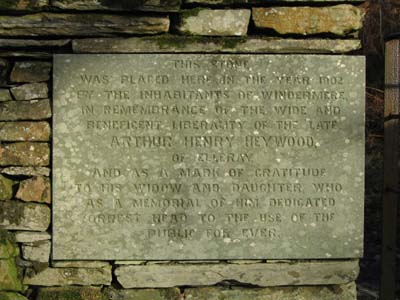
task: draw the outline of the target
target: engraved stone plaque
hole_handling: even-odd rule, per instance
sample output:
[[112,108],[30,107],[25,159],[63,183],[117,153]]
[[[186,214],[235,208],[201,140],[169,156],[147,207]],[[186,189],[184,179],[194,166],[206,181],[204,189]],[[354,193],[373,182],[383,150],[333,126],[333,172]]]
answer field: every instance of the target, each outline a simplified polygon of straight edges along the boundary
[[53,259],[150,260],[350,258],[362,256],[363,236],[364,156],[364,58],[355,56],[297,55],[138,54],[126,55],[56,55],[54,61],[53,204]]

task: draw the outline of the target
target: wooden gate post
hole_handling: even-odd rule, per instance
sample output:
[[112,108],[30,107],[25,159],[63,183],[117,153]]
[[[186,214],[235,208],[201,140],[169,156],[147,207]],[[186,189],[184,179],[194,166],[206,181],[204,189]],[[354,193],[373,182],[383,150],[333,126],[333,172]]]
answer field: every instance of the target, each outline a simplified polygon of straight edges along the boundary
[[381,268],[381,276],[380,299],[385,300],[395,300],[396,284],[395,278],[396,274],[396,248],[398,201],[400,189],[399,188],[399,158],[400,146],[399,113],[400,91],[400,39],[394,39],[386,43],[385,58],[385,89],[384,130],[384,188],[383,211],[383,226],[382,245]]

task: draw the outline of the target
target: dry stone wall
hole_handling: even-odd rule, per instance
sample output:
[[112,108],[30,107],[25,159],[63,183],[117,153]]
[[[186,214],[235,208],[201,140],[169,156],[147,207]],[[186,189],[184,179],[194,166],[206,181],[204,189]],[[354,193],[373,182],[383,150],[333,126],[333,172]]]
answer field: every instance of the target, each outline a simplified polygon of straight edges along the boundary
[[318,53],[345,54],[360,50],[361,44],[357,38],[365,13],[361,2],[346,4],[341,1],[282,1],[278,4],[259,0],[183,0],[126,0],[122,1],[96,0],[6,0],[0,2],[0,265],[0,300],[51,300],[150,299],[159,300],[270,299],[345,300],[356,299],[356,287],[354,282],[358,275],[358,260],[312,261],[277,261],[255,260],[209,261],[51,261],[51,182],[52,54],[57,53],[167,53],[171,52],[200,53]]

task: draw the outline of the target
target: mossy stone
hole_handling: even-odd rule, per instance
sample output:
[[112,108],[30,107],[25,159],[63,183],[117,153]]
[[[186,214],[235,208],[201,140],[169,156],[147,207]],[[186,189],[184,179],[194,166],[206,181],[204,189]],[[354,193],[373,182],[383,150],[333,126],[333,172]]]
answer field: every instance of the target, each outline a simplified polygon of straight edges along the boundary
[[18,256],[19,254],[19,249],[13,242],[12,238],[8,232],[3,230],[0,230],[0,259],[7,259]]
[[0,292],[0,299],[3,300],[28,300],[27,298],[20,294],[12,292]]
[[13,194],[13,189],[14,181],[7,178],[2,175],[0,175],[0,200],[8,200],[12,198]]
[[8,259],[0,260],[0,291],[20,291],[24,288],[19,277],[18,272],[14,258],[10,258]]

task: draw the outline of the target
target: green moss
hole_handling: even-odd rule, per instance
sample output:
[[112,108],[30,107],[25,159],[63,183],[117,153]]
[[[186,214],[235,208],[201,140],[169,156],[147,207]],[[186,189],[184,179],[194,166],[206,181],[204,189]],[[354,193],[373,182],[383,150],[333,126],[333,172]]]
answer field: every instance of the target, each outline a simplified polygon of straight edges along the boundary
[[4,260],[0,260],[0,291],[4,290],[9,291],[20,291],[24,288],[23,287],[22,283],[19,277],[18,270],[16,266],[15,260],[16,259],[12,258]]
[[15,183],[14,181],[7,178],[2,175],[0,175],[0,200],[9,200],[12,198],[13,194],[13,186]]
[[6,230],[0,229],[0,259],[7,259],[18,256],[19,254],[19,249],[17,245],[15,244],[14,237],[8,232]]
[[0,292],[0,299],[3,300],[27,300],[27,298],[19,294],[11,292]]
[[242,37],[236,37],[232,38],[233,37],[229,38],[225,38],[222,40],[222,44],[223,48],[227,48],[232,49],[236,48],[239,44],[246,42],[246,38]]

